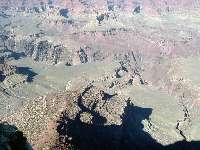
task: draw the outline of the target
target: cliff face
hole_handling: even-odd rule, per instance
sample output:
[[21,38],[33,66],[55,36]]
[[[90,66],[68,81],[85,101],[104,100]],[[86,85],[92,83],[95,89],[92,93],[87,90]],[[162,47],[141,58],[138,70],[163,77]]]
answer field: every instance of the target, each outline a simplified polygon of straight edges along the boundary
[[8,76],[14,74],[16,71],[16,67],[14,66],[9,65],[5,64],[0,64],[0,73],[1,71],[3,75]]
[[11,8],[11,7],[21,9],[21,10],[28,9],[42,10],[41,11],[51,8],[56,7],[64,8],[68,8],[72,13],[89,12],[105,11],[109,10],[110,11],[121,10],[126,11],[133,12],[138,6],[146,12],[153,15],[158,15],[163,12],[183,11],[187,11],[190,9],[196,9],[200,5],[198,0],[167,0],[169,1],[163,0],[139,0],[141,1],[135,0],[100,0],[102,1],[96,0],[72,0],[74,1],[68,0],[34,0],[30,1],[26,0],[17,0],[19,1],[12,0],[6,1],[8,0],[3,0],[0,2],[0,6]]
[[199,42],[200,21],[198,13],[199,4],[198,0],[87,0],[0,0],[0,105],[0,117],[9,122],[14,123],[24,131],[34,148],[55,144],[55,140],[59,141],[57,146],[68,145],[82,149],[95,149],[96,144],[101,149],[113,149],[131,147],[135,145],[139,147],[149,139],[151,143],[157,141],[162,144],[167,145],[182,140],[199,140],[199,135],[196,131],[200,123],[199,98],[199,77],[200,73],[198,68],[200,64],[199,55],[200,55]]
[[64,48],[60,45],[54,45],[50,43],[47,41],[41,41],[37,43],[33,43],[31,42],[26,44],[25,47],[25,55],[26,55],[33,58],[33,60],[38,61],[45,61],[51,64],[56,64],[61,61],[61,59],[63,51]]

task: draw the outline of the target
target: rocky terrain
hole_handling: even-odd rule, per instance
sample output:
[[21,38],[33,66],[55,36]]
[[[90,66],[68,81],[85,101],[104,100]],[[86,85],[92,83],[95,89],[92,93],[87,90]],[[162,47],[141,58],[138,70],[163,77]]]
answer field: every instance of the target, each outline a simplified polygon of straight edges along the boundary
[[199,91],[200,83],[199,75],[200,55],[199,43],[200,37],[200,23],[199,14],[200,2],[196,0],[142,0],[138,1],[134,0],[31,0],[0,0],[0,7],[0,142],[0,149],[14,149],[13,144],[20,147],[17,149],[56,150],[71,150],[75,149],[84,150],[103,149],[108,150],[137,149],[135,150],[152,149],[200,149],[200,136],[199,132],[200,122],[200,95]]

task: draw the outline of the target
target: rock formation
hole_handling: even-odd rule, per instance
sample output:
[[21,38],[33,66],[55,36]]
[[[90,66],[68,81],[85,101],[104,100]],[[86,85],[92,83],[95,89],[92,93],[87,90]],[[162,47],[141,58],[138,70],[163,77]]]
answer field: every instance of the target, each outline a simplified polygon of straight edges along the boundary
[[9,76],[15,73],[16,72],[16,68],[17,67],[6,64],[0,64],[0,81],[2,81],[7,77],[5,76]]
[[[200,139],[198,132],[199,126],[200,105],[199,78],[200,72],[198,68],[200,64],[199,36],[200,26],[199,13],[200,3],[196,0],[115,0],[14,0],[0,0],[0,120],[7,121],[11,124],[15,124],[27,137],[34,149],[78,149],[82,150],[89,149],[120,149],[169,149],[187,147],[195,149],[199,142],[191,142]],[[13,138],[24,137],[18,131]]]
[[64,49],[61,45],[55,45],[55,46],[47,41],[41,41],[37,43],[33,43],[31,42],[26,44],[28,45],[25,45],[25,55],[29,56],[33,58],[33,60],[38,61],[45,61],[50,63],[51,64],[56,64],[60,62],[61,56],[63,52],[63,48]]

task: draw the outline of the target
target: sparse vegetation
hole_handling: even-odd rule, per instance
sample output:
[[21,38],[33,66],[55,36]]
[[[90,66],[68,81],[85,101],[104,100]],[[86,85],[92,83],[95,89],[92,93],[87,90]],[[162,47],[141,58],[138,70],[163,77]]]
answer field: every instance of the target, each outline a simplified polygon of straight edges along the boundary
[[[195,0],[183,0],[179,3],[174,1],[144,0],[136,1],[126,0],[69,0],[65,1],[51,0],[46,1],[42,0],[26,1],[21,2],[12,0],[1,0],[0,5],[0,120],[16,125],[18,129],[13,126],[7,125],[18,132],[9,138],[0,135],[0,143],[2,138],[15,144],[18,137],[25,139],[22,131],[35,150],[48,149],[56,150],[61,149],[110,149],[133,149],[134,145],[142,149],[150,145],[165,149],[183,146],[198,146],[198,142],[186,142],[200,139],[198,129],[200,125],[200,104],[199,99],[200,73],[198,69],[200,62],[199,41],[200,21],[199,12],[200,4]],[[2,133],[0,123],[0,134]]]
[[66,7],[66,9],[60,9],[59,14],[60,12],[60,15],[66,18],[70,17],[69,16],[69,11]]
[[101,23],[104,19],[104,14],[103,14],[96,16],[96,18],[99,24],[101,24]]

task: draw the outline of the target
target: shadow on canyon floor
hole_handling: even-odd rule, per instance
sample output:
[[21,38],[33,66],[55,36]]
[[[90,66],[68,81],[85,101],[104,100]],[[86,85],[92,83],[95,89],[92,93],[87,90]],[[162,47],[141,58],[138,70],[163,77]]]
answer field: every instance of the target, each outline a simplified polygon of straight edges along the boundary
[[34,76],[39,75],[37,73],[33,72],[31,68],[27,67],[17,67],[17,73],[20,74],[27,75],[27,82],[32,82],[34,78]]
[[0,123],[0,150],[32,150],[31,146],[28,143],[26,137],[24,137],[22,132],[18,130],[18,128],[13,125],[10,125],[5,122],[1,122],[3,123]]
[[[106,119],[94,111],[87,108],[81,103],[81,99],[79,99],[78,104],[81,110],[74,120],[72,120],[63,113],[62,117],[57,128],[57,130],[60,136],[60,142],[63,144],[69,144],[73,146],[72,150],[73,149],[86,150],[163,150],[175,150],[173,149],[182,150],[200,150],[200,142],[191,142],[181,141],[171,145],[165,146],[158,143],[152,138],[150,134],[149,134],[143,130],[144,127],[142,123],[142,120],[148,119],[152,112],[152,108],[142,108],[135,106],[129,102],[127,102],[127,105],[124,110],[124,113],[121,118],[123,123],[120,125],[105,125]],[[93,124],[89,124],[85,123],[80,120],[80,115],[82,112],[86,112],[90,113],[93,117]]]
[[[127,102],[127,105],[124,110],[124,114],[122,116],[122,125],[105,125],[106,119],[95,112],[86,108],[79,100],[79,106],[81,110],[74,120],[69,119],[64,112],[58,126],[57,130],[60,135],[60,143],[51,149],[58,150],[70,150],[63,148],[59,146],[67,144],[73,145],[72,149],[83,150],[200,150],[200,141],[196,142],[190,142],[182,141],[166,146],[164,146],[156,142],[147,132],[143,131],[144,126],[141,121],[148,118],[152,112],[152,108],[142,108],[135,106],[129,102]],[[26,137],[24,137],[22,132],[18,130],[15,126],[4,123],[0,123],[0,150],[30,150],[32,149],[28,143]],[[80,118],[81,112],[87,112],[93,114],[93,124],[89,124],[81,122]]]
[[0,82],[3,82],[5,79],[6,78],[4,74],[3,76],[3,74],[0,70]]
[[12,50],[9,49],[5,49],[5,52],[9,52],[11,54],[7,57],[10,58],[15,58],[13,59],[18,60],[25,57],[26,56],[24,52],[16,52]]

